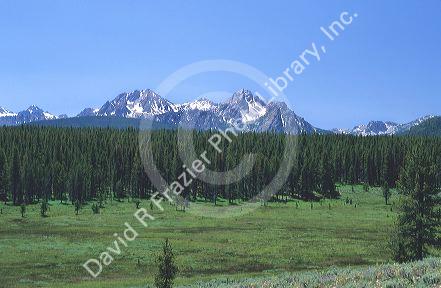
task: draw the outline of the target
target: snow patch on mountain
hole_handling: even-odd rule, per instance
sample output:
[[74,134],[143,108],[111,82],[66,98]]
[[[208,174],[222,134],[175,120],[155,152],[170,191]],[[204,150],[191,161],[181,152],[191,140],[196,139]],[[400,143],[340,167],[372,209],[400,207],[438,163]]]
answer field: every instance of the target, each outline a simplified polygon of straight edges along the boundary
[[186,111],[191,110],[208,111],[216,108],[217,106],[216,104],[211,101],[207,99],[198,99],[198,100],[191,102],[180,104],[175,105],[178,110],[184,110]]
[[258,102],[254,101],[253,101],[248,102],[247,100],[248,105],[248,109],[244,111],[241,111],[242,119],[243,122],[246,123],[254,122],[255,121],[266,114],[267,110],[265,106],[264,106]]
[[56,116],[52,114],[47,112],[43,112],[44,118],[46,120],[50,120],[57,119],[57,116]]

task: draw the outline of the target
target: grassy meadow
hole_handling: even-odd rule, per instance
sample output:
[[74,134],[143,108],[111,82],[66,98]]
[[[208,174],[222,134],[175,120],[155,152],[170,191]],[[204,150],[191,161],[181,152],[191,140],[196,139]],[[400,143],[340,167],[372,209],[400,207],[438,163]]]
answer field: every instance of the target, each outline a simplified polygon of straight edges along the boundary
[[[82,209],[79,215],[75,215],[74,206],[52,202],[46,218],[40,217],[40,205],[28,205],[25,219],[21,217],[20,207],[1,204],[3,212],[0,216],[0,287],[144,287],[152,283],[156,269],[155,260],[165,238],[170,238],[180,270],[177,285],[187,285],[219,278],[236,279],[277,275],[281,273],[295,273],[307,270],[321,270],[337,266],[363,266],[387,263],[390,258],[387,246],[389,235],[395,218],[394,205],[385,205],[380,188],[371,188],[369,192],[363,192],[361,186],[356,186],[353,193],[350,186],[341,186],[342,197],[338,200],[324,200],[311,204],[307,202],[269,203],[268,207],[261,207],[241,216],[218,218],[201,217],[194,213],[178,211],[167,203],[163,212],[156,209],[150,210],[150,203],[146,200],[141,203],[155,218],[146,229],[132,216],[136,209],[135,204],[130,202],[108,202],[99,215],[94,215],[90,204]],[[95,258],[115,241],[114,233],[122,233],[125,221],[129,223],[139,232],[138,238],[126,247],[121,247],[122,251],[97,279],[91,278],[81,265],[90,258]],[[212,203],[195,203],[190,209],[213,212]],[[346,204],[346,198],[352,199],[352,205]],[[398,200],[393,196],[391,202]]]
[[374,266],[358,268],[334,268],[317,272],[309,272],[287,273],[271,277],[263,277],[252,279],[231,280],[227,279],[220,279],[213,281],[188,286],[188,288],[244,288],[265,287],[278,288],[319,287],[323,288],[327,287],[332,288],[337,287],[354,288],[377,287],[396,288],[419,287],[430,287],[437,288],[441,287],[441,259],[437,258],[431,258],[411,263],[401,264],[386,264]]

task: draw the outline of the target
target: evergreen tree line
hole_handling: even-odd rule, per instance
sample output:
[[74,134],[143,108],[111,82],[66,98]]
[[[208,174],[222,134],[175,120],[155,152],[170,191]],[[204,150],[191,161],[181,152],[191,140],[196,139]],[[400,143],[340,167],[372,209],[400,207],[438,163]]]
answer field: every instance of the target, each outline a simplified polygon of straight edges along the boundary
[[[139,150],[139,135],[136,129],[121,130],[96,128],[59,128],[22,126],[0,128],[0,199],[18,205],[51,200],[67,201],[80,205],[88,201],[104,201],[111,198],[118,199],[128,198],[139,199],[150,197],[156,190],[144,171]],[[284,186],[276,196],[309,199],[320,197],[333,198],[339,196],[334,183],[363,184],[392,188],[396,186],[407,153],[416,146],[423,149],[429,163],[440,163],[441,140],[437,138],[405,137],[360,137],[340,135],[302,135],[297,137],[297,150],[290,152],[296,155],[293,167]],[[222,153],[217,152],[209,143],[208,139],[214,132],[203,132],[193,131],[195,153],[206,152],[212,163],[206,167],[215,171],[224,171],[236,167],[245,154],[255,154],[255,164],[252,172],[239,182],[225,186],[212,185],[196,179],[182,194],[189,200],[200,198],[215,202],[219,196],[232,201],[251,199],[273,179],[279,168],[285,148],[285,135],[270,133],[244,133],[232,138],[232,143],[224,140]],[[170,182],[175,181],[183,170],[177,144],[177,131],[169,130],[153,130],[150,144],[156,165],[164,178]]]

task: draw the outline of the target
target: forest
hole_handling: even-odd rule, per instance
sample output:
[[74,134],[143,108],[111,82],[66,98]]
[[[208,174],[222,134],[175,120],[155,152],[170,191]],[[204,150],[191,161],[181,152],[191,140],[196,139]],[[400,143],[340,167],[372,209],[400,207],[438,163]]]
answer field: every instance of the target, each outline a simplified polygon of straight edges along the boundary
[[[248,200],[269,183],[277,172],[283,158],[287,137],[295,137],[296,149],[288,152],[296,154],[286,182],[274,198],[281,199],[288,197],[309,200],[340,197],[335,183],[395,188],[406,156],[414,148],[422,150],[429,163],[440,163],[441,139],[434,137],[361,137],[341,135],[311,135],[289,136],[272,133],[242,133],[230,142],[223,141],[223,153],[216,153],[208,141],[213,132],[193,131],[194,149],[198,152],[206,151],[212,161],[209,168],[214,171],[224,171],[236,167],[244,154],[252,153],[256,156],[253,171],[239,182],[224,186],[208,184],[197,179],[181,194],[188,200],[204,199],[215,202],[219,198],[227,199],[231,203],[238,200]],[[29,204],[41,201],[57,200],[79,205],[92,201],[100,202],[109,199],[143,199],[149,197],[157,190],[146,175],[140,153],[139,131],[131,128],[124,130],[97,128],[59,128],[22,126],[0,128],[0,199],[5,202],[11,201],[15,205]],[[182,170],[182,163],[179,155],[176,130],[152,130],[148,149],[152,150],[155,164],[167,181],[174,181]]]

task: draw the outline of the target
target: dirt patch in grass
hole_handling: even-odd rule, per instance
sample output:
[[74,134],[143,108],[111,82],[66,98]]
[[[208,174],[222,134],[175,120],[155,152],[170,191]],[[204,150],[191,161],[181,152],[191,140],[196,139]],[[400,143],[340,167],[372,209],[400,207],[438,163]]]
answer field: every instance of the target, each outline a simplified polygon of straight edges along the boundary
[[323,264],[326,266],[343,266],[360,265],[364,265],[371,264],[370,262],[358,256],[353,256],[351,257],[333,257],[326,260]]

